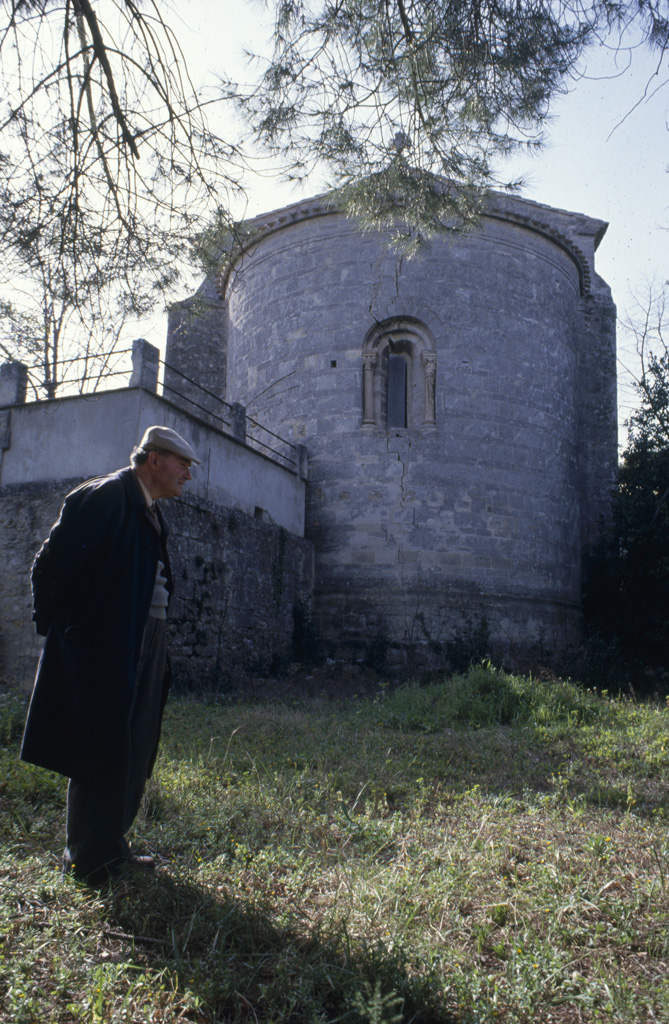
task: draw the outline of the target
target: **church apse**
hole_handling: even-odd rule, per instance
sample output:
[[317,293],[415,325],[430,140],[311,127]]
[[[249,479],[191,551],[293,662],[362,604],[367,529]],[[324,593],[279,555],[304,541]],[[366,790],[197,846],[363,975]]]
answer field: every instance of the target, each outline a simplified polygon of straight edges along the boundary
[[412,261],[393,254],[383,233],[364,232],[321,199],[300,203],[256,221],[255,242],[220,273],[219,294],[225,320],[227,401],[240,403],[279,434],[307,446],[310,467],[306,501],[306,535],[315,546],[314,616],[318,629],[334,651],[363,646],[380,631],[395,645],[440,643],[457,634],[465,621],[485,620],[493,645],[568,647],[578,641],[581,619],[581,567],[584,545],[608,510],[616,469],[615,312],[608,288],[594,272],[594,253],[606,227],[601,221],[518,199],[494,196],[478,230],[434,240]]

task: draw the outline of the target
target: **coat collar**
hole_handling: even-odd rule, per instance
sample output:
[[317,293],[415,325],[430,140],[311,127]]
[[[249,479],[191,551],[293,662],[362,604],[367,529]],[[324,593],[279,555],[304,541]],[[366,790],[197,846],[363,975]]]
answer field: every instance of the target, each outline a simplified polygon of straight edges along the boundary
[[146,502],[139,481],[133,468],[130,466],[118,471],[117,475],[124,483],[130,501],[133,506],[139,508],[146,507]]
[[[132,467],[127,467],[116,474],[124,481],[131,504],[139,510],[144,512],[147,521],[155,530],[155,527],[147,505],[143,489],[135,472]],[[156,509],[161,528],[161,533],[163,540],[167,537],[169,530],[160,507],[156,502]]]

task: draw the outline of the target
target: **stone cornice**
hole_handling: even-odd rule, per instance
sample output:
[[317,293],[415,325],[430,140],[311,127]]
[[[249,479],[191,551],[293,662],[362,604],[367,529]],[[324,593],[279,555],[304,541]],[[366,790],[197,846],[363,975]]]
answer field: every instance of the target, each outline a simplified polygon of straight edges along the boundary
[[[553,208],[530,200],[493,193],[482,213],[482,218],[511,223],[543,236],[563,250],[573,261],[578,271],[581,294],[586,297],[591,293],[594,270],[587,255],[567,232],[571,226],[573,233],[591,238],[595,250],[609,225],[605,222],[579,214]],[[234,249],[215,275],[215,286],[220,297],[224,299],[230,274],[237,260],[264,238],[293,225],[324,216],[342,216],[341,209],[324,194],[257,217],[245,223],[248,237]],[[566,229],[561,231],[556,222]]]

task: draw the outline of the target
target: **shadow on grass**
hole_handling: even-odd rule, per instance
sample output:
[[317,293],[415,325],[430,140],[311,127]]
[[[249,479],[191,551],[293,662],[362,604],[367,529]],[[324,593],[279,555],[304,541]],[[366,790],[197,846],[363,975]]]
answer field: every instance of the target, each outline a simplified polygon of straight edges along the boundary
[[420,1024],[457,1024],[443,1006],[443,980],[407,963],[402,954],[389,951],[381,943],[352,941],[343,925],[336,931],[305,926],[298,921],[275,921],[273,907],[241,899],[232,899],[203,885],[175,877],[162,870],[115,885],[101,895],[105,909],[102,941],[112,956],[158,972],[166,971],[202,1022],[290,1021],[298,1024],[316,1021],[411,1021]]

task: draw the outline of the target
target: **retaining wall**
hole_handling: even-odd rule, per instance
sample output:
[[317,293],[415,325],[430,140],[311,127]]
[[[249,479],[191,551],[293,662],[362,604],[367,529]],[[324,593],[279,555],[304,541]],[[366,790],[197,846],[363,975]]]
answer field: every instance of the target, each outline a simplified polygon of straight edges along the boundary
[[88,396],[73,396],[55,400],[18,404],[0,411],[3,421],[0,470],[0,486],[51,480],[82,479],[111,472],[128,464],[130,451],[150,424],[161,424],[175,429],[190,442],[203,464],[192,468],[193,479],[189,486],[190,493],[221,506],[238,508],[249,515],[267,518],[300,537],[304,532],[305,483],[302,473],[289,470],[233,438],[222,434],[196,418],[181,411],[172,403],[140,387],[135,387]]
[[[175,591],[169,617],[170,645],[175,685],[200,689],[223,689],[244,673],[264,673],[292,660],[295,613],[309,607],[312,586],[313,564],[311,544],[274,524],[250,517],[238,508],[218,506],[195,495],[162,504],[170,527],[170,552],[175,580]],[[0,592],[0,677],[30,688],[42,643],[31,622],[30,568],[35,554],[57,517],[65,494],[81,480],[75,479],[0,486],[0,563],[5,567]]]

